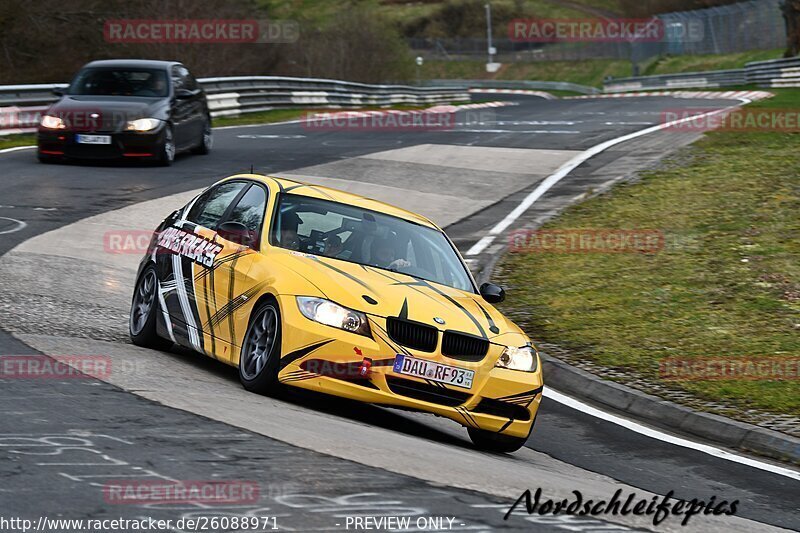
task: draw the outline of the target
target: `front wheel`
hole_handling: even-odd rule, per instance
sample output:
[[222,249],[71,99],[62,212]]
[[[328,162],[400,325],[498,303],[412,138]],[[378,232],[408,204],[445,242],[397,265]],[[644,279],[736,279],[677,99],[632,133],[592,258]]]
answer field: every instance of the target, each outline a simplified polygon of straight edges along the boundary
[[468,433],[474,445],[479,449],[496,453],[511,453],[520,449],[527,441],[528,437],[515,437],[479,429],[473,428],[468,428]]
[[277,394],[281,391],[278,376],[281,353],[281,326],[280,313],[277,302],[270,300],[259,305],[254,311],[251,317],[242,347],[239,364],[239,371],[240,381],[246,390],[262,394]]
[[130,338],[135,345],[158,349],[168,349],[171,343],[157,334],[157,325],[156,325],[158,309],[157,297],[158,285],[155,267],[149,264],[144,270],[138,280],[135,288],[130,312],[129,325]]
[[170,166],[174,161],[176,153],[176,148],[173,130],[171,125],[167,125],[164,130],[164,139],[161,143],[158,156],[157,157],[158,164],[162,166]]

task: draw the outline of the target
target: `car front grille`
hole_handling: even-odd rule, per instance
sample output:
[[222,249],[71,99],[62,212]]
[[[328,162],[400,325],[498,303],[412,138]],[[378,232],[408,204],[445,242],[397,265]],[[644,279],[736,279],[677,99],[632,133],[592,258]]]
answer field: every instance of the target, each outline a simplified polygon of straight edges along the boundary
[[469,399],[471,395],[467,393],[444,388],[443,386],[430,385],[426,383],[387,376],[386,381],[389,388],[393,393],[415,399],[445,406],[454,407],[463,404]]
[[402,319],[395,317],[389,317],[387,320],[387,331],[391,339],[395,342],[406,347],[426,352],[431,352],[435,351],[438,340],[438,330],[431,326],[417,322]]
[[461,360],[474,362],[482,360],[488,352],[490,342],[486,339],[462,333],[450,331],[446,331],[443,336],[442,345],[442,354],[449,357]]
[[477,413],[481,413],[508,418],[516,420],[525,421],[530,420],[530,412],[525,408],[519,405],[504,402],[489,398],[483,398],[473,411]]

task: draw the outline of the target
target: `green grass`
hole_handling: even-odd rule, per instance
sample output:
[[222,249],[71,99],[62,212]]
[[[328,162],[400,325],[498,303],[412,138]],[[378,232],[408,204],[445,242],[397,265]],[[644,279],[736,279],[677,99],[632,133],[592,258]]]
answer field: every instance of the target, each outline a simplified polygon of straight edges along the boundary
[[[618,77],[629,77],[632,73],[631,63],[626,60],[597,60],[579,61],[536,61],[511,63],[505,64],[495,76],[485,73],[485,60],[467,61],[442,61],[432,60],[426,61],[421,70],[422,77],[426,79],[480,79],[564,81],[597,87],[601,87],[606,76]],[[639,66],[643,75],[649,75],[736,68],[743,67],[746,62],[778,58],[782,56],[782,50],[770,50],[718,55],[684,56],[657,58]]]
[[[747,133],[714,132],[680,153],[659,169],[643,173],[641,182],[617,187],[610,192],[573,207],[544,227],[548,229],[597,228],[658,229],[665,235],[665,249],[653,254],[512,253],[505,257],[499,269],[499,279],[509,287],[509,298],[503,309],[536,339],[568,348],[576,358],[637,375],[671,388],[689,392],[702,399],[724,402],[739,409],[755,408],[785,414],[800,412],[800,381],[750,381],[742,380],[661,382],[657,363],[667,357],[694,358],[799,358],[800,347],[800,134],[769,132]],[[800,90],[774,90],[776,98],[751,105],[759,108],[798,109]]]
[[10,135],[0,136],[0,149],[10,148],[20,146],[31,146],[36,144],[36,139],[34,134],[16,134]]

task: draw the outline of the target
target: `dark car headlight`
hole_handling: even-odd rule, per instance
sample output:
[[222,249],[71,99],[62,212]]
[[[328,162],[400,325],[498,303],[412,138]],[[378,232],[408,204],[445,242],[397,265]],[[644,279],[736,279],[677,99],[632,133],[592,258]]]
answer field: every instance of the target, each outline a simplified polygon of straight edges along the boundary
[[154,130],[158,128],[162,122],[160,120],[152,118],[143,118],[127,122],[125,129],[126,131],[145,132]]
[[40,121],[40,126],[47,129],[65,129],[66,125],[62,118],[52,115],[44,114]]
[[528,372],[535,372],[538,368],[538,353],[534,350],[532,346],[527,345],[522,347],[515,347],[507,346],[503,351],[495,366],[497,367]]
[[358,311],[347,308],[328,300],[322,298],[298,296],[296,299],[300,312],[307,318],[313,321],[354,333],[366,336],[370,336],[370,329],[366,314]]

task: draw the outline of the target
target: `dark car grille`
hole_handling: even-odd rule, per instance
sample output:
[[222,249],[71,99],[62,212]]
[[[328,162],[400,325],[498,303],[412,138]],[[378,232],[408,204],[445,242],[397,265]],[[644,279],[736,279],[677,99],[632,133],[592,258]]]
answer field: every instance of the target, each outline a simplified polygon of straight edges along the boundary
[[386,381],[388,386],[393,393],[415,399],[441,405],[453,407],[463,404],[470,398],[470,394],[463,392],[447,389],[421,382],[414,381],[387,376]]
[[488,352],[490,342],[486,339],[466,334],[450,331],[446,331],[443,336],[442,345],[442,354],[446,356],[461,360],[470,361],[479,361],[483,359]]
[[475,412],[504,417],[516,420],[526,421],[530,420],[530,412],[525,408],[519,405],[508,403],[493,399],[487,398],[483,398],[479,404],[472,410]]
[[438,330],[431,326],[416,322],[393,317],[387,318],[387,331],[391,339],[397,343],[410,348],[426,352],[432,352],[436,349],[438,338]]

